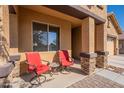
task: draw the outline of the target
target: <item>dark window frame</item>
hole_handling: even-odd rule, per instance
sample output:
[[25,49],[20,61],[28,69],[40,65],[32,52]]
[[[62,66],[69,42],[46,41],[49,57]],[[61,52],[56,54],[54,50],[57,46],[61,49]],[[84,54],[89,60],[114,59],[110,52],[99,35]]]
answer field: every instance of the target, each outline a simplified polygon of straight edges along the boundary
[[[47,50],[45,51],[46,50],[42,51],[37,51],[39,52],[49,52],[56,51],[60,49],[60,31],[61,29],[59,25],[56,25],[42,22],[34,21],[32,21],[32,41],[33,43],[31,44],[34,44],[33,39],[34,39],[33,32],[34,34],[33,23],[44,24],[42,25],[47,25]],[[58,41],[57,39],[58,43],[57,41],[58,49],[56,50],[50,50],[49,45],[49,30],[50,32],[49,28],[50,26],[59,28],[58,33],[56,30],[57,34],[57,36],[56,34]],[[34,50],[33,46],[35,45],[32,45],[32,51],[36,51],[37,50]]]

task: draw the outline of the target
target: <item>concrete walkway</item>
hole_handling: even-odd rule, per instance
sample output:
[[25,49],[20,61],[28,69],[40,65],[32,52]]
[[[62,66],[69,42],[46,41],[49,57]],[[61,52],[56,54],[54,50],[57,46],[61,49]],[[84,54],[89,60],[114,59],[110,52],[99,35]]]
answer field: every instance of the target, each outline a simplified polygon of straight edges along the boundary
[[122,55],[110,56],[108,59],[108,64],[118,67],[124,68],[124,54],[120,54]]
[[[72,72],[71,74],[66,74],[68,75],[62,74],[57,75],[55,76],[54,74],[54,77],[55,79],[44,83],[40,86],[38,87],[51,88],[63,88],[68,87],[72,85],[77,82],[81,81],[82,79],[82,81],[91,76],[87,76],[82,74]],[[103,85],[105,86],[99,86],[100,87],[104,87],[108,86],[112,88],[115,87],[119,87],[117,88],[122,87],[124,87],[124,75],[119,74],[105,69],[98,69],[98,67],[93,75],[101,76],[100,78],[99,76],[98,80],[102,78],[101,77],[106,78],[101,82],[105,84]],[[105,82],[107,81],[109,81],[113,84],[108,83],[104,83]],[[95,81],[97,84],[97,80]],[[116,85],[118,86],[113,86],[114,85]],[[85,83],[86,85],[88,84],[86,83]],[[90,86],[90,85],[91,84],[87,85]],[[96,87],[97,87],[97,86],[93,86]],[[121,84],[119,85],[117,84]],[[113,85],[111,86],[109,85]]]
[[[95,88],[99,88],[97,87],[104,88],[120,88],[124,87],[124,70],[123,71],[122,73],[118,73],[114,72],[114,69],[113,72],[111,68],[111,70],[107,69],[97,69],[97,71],[94,75],[87,77],[86,78],[79,81],[75,83],[68,87],[71,88],[71,87],[74,88],[85,88],[87,87],[92,88],[90,87]],[[122,69],[124,69],[124,61],[124,55],[117,55],[115,56],[110,56],[108,59],[108,65],[115,66],[113,67],[118,67]]]

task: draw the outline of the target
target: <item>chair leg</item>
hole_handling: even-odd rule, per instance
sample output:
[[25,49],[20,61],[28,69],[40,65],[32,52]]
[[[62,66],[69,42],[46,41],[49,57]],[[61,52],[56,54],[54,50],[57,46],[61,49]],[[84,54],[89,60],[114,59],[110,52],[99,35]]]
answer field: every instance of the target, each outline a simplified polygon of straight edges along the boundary
[[66,71],[70,72],[70,68],[68,67],[65,68]]
[[[70,72],[71,71],[67,71],[67,68],[69,67],[61,67],[61,73],[64,74],[69,74]],[[63,72],[66,71],[68,72]]]
[[[30,81],[31,85],[38,85],[39,83],[37,80],[38,77],[36,76],[38,75],[34,76],[33,79],[32,77]],[[32,81],[36,80],[38,83],[35,82],[35,83]],[[33,82],[33,83],[32,84],[32,82]]]
[[53,74],[51,70],[48,71],[48,72],[51,78],[53,75]]
[[[46,76],[42,75],[38,75],[40,76],[37,78],[39,78],[40,82],[40,84],[44,82],[46,81]],[[40,78],[39,77],[44,77],[44,80],[41,82]]]
[[[46,76],[42,75],[38,75],[36,74],[30,81],[31,85],[39,85],[46,81]],[[43,77],[44,79],[41,83],[41,81],[40,77]],[[32,83],[34,79],[35,82],[35,79],[37,83]]]

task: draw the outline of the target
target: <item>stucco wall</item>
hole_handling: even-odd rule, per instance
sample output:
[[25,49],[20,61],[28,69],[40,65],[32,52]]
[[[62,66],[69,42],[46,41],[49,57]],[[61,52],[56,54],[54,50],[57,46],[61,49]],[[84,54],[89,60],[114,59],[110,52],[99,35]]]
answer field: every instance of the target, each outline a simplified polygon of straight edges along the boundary
[[7,49],[8,49],[10,44],[9,39],[10,41],[9,36],[9,9],[7,5],[3,5],[5,6],[2,6],[3,14],[2,12],[2,16],[3,22],[2,20],[3,24],[3,28],[4,38],[3,40],[7,42],[6,45]]
[[82,49],[82,36],[81,27],[76,27],[78,28],[74,28],[72,31],[72,54],[74,58],[79,58],[80,56],[79,55]]
[[120,54],[124,54],[124,40],[119,40],[119,44],[120,48],[119,46],[119,52]]
[[111,20],[110,20],[108,25],[110,26],[107,28],[107,34],[110,34],[118,37],[118,34],[116,29]]
[[9,24],[9,28],[10,34],[9,39],[10,37],[10,50],[9,48],[11,54],[12,53],[17,53],[18,51],[18,16],[15,14],[10,14],[9,17],[10,17]]
[[94,46],[95,48],[94,42],[95,44],[95,37],[94,39],[95,35],[95,22],[93,18],[89,17],[88,17],[84,19],[83,18],[81,27],[82,37],[82,51],[80,52],[90,52],[88,53],[93,52],[94,52]]
[[[21,60],[20,67],[20,73],[24,73],[26,70],[26,65],[24,63],[25,59],[25,55],[24,52],[31,51],[32,51],[32,44],[33,46],[32,37],[32,21],[34,21],[39,22],[52,24],[60,26],[60,49],[63,49],[68,50],[70,55],[71,55],[71,23],[67,21],[60,19],[47,15],[40,13],[27,9],[20,7],[19,8],[18,22],[19,28],[18,33],[19,39],[18,41],[19,53],[21,53],[21,58],[20,62]],[[41,58],[47,60],[51,62],[54,61],[58,61],[57,59],[58,55],[57,57],[57,53],[56,51],[52,51],[50,52],[40,52],[40,54]]]
[[107,17],[106,16],[107,6],[106,5],[102,5],[103,9],[98,8],[96,5],[82,5],[80,6],[95,14],[103,18]]
[[[119,44],[119,38],[118,40],[119,36],[118,38],[119,35],[115,27],[112,22],[112,20],[110,20],[108,25],[110,26],[108,27],[107,28],[107,34],[110,35],[114,36],[115,37],[114,42],[114,54],[118,54]],[[108,20],[107,19],[107,21],[108,21]]]
[[[1,33],[2,37],[2,41],[4,41],[3,44],[5,44],[7,50],[9,51],[9,44],[10,46],[9,37],[9,9],[7,5],[0,5],[0,15],[1,19],[0,26],[2,26],[2,32]],[[6,61],[7,56],[8,58],[7,53],[6,51],[5,50],[3,54],[3,50],[1,48],[0,55],[0,61],[3,63],[7,62]]]
[[[56,25],[59,25],[60,27],[60,49],[65,49],[71,51],[71,23],[67,21],[55,18],[55,17],[50,16],[43,14],[38,13],[34,11],[26,9],[25,8],[19,7],[19,52],[33,51],[32,50],[32,44],[33,46],[32,37],[32,21],[42,22],[44,23],[48,23]],[[47,59],[51,61],[56,52],[41,52],[42,56],[42,58],[43,58]]]

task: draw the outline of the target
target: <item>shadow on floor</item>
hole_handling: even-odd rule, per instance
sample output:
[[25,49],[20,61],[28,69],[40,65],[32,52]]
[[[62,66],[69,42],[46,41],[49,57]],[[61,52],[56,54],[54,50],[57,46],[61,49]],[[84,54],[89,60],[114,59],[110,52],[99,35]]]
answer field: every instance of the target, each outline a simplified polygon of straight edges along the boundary
[[70,70],[71,72],[83,75],[87,75],[84,73],[83,73],[81,69],[76,67],[70,67]]
[[74,64],[80,64],[80,59],[74,59]]
[[124,57],[124,54],[118,54],[120,55],[115,55],[117,56]]
[[26,82],[30,82],[31,78],[35,76],[35,74],[33,73],[27,73],[25,74],[24,74],[20,77]]

